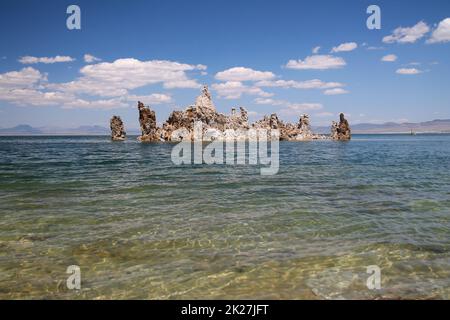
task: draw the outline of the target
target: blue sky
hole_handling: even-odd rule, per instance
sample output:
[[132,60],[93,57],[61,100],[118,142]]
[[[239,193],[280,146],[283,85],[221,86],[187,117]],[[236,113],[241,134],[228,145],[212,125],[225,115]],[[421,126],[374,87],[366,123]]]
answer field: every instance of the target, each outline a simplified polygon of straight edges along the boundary
[[[274,112],[285,120],[296,121],[301,113],[310,113],[314,125],[327,125],[341,112],[348,114],[351,122],[422,121],[450,117],[450,0],[414,1],[366,1],[362,0],[328,1],[117,1],[0,1],[0,127],[9,127],[24,123],[36,126],[51,126],[108,125],[112,114],[120,115],[128,128],[138,128],[136,100],[140,99],[157,111],[158,122],[163,122],[172,110],[184,108],[193,102],[200,91],[199,86],[206,83],[210,88],[218,111],[228,113],[233,106],[244,106],[249,110],[253,120]],[[81,8],[81,30],[68,30],[66,26],[66,7],[75,3]],[[376,3],[381,9],[381,30],[370,30],[366,27],[367,7]]]

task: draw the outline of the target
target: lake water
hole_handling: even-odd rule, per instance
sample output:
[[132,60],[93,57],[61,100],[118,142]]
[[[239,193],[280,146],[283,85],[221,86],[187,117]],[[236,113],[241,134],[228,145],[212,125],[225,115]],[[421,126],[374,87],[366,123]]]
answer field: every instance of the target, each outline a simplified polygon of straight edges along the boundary
[[[244,298],[273,299],[343,299],[450,298],[450,135],[355,135],[351,142],[280,142],[280,172],[272,176],[261,176],[258,166],[197,165],[174,166],[170,158],[172,144],[140,144],[132,136],[124,143],[112,143],[108,137],[0,137],[0,298],[91,299],[113,298],[150,299]],[[66,286],[68,265],[78,265],[81,269],[81,290],[69,290]],[[381,290],[369,290],[366,285],[367,266],[377,265],[381,271]]]

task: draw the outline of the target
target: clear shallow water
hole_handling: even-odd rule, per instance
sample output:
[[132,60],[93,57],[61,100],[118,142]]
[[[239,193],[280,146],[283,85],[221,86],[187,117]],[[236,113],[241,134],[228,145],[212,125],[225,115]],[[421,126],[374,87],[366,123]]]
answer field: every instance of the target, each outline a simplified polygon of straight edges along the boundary
[[[450,298],[450,135],[381,135],[361,136],[348,143],[324,142],[280,143],[280,172],[274,176],[259,176],[259,168],[246,166],[174,166],[170,160],[171,144],[141,144],[130,138],[126,143],[111,143],[108,137],[0,137],[0,298],[84,298],[181,299],[212,298],[310,299],[375,298]],[[82,291],[76,292],[66,289],[66,268],[73,264],[81,266]],[[382,289],[378,291],[367,290],[365,268],[370,265],[379,265],[382,273]]]

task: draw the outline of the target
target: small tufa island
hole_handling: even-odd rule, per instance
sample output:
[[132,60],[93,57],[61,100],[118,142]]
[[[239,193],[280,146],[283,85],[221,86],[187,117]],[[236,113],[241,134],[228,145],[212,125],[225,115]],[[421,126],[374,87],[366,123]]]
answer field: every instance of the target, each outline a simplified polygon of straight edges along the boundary
[[[188,107],[183,111],[173,111],[160,128],[157,124],[155,112],[141,102],[138,102],[139,120],[142,135],[137,138],[142,142],[154,142],[163,141],[167,142],[192,141],[194,136],[194,123],[198,121],[202,123],[203,136],[211,141],[216,140],[222,141],[249,139],[247,133],[248,129],[264,129],[268,131],[279,130],[279,139],[283,141],[337,140],[351,140],[351,130],[348,122],[341,112],[339,122],[332,122],[330,135],[314,134],[311,129],[309,115],[303,114],[300,118],[298,123],[284,123],[275,113],[251,124],[248,120],[248,112],[240,106],[238,113],[234,107],[230,116],[217,112],[207,86],[203,86],[201,95],[197,97],[195,104]],[[110,122],[112,141],[123,141],[126,137],[123,123],[120,117],[114,115]]]
[[112,140],[117,141],[121,141],[125,140],[126,136],[126,133],[124,129],[124,125],[120,117],[114,115],[110,121],[111,135]]

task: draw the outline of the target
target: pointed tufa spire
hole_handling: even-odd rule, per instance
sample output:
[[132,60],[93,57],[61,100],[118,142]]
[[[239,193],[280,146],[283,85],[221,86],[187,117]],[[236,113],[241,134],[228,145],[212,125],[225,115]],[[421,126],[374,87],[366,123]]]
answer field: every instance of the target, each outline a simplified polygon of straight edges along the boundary
[[140,126],[141,130],[141,135],[138,139],[141,141],[149,142],[152,141],[160,141],[160,137],[159,137],[155,111],[151,110],[149,107],[145,106],[142,102],[138,101],[139,119]]
[[209,113],[217,111],[212,101],[212,98],[207,85],[203,85],[202,91],[201,95],[197,97],[195,104],[195,106],[198,110],[199,112],[204,113]]

